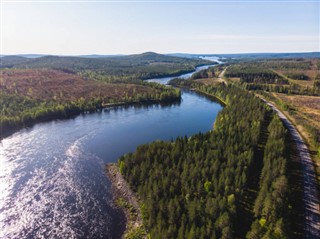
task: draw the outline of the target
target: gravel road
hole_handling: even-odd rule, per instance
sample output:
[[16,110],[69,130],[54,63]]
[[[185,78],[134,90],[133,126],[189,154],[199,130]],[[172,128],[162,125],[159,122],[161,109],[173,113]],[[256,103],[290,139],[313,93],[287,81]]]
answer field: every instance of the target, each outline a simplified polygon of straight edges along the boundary
[[296,129],[283,113],[277,109],[274,105],[262,99],[264,101],[275,111],[276,111],[281,120],[283,121],[286,127],[292,136],[297,148],[300,158],[303,171],[303,186],[304,196],[303,200],[305,205],[305,223],[304,227],[305,231],[305,239],[320,239],[320,225],[319,194],[317,186],[317,181],[314,169],[314,166],[307,147],[303,139]]

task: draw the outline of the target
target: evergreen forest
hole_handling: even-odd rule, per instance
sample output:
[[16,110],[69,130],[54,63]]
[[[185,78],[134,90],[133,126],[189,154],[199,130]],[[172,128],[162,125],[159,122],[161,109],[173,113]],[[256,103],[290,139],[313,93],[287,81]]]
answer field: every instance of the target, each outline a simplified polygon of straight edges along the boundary
[[[240,207],[239,200],[243,195],[248,182],[249,174],[258,169],[254,168],[255,151],[258,146],[262,126],[270,110],[258,99],[253,94],[236,87],[221,84],[217,87],[207,86],[199,86],[199,90],[218,97],[226,103],[226,107],[219,113],[212,131],[204,134],[200,133],[189,138],[181,137],[171,142],[158,141],[137,147],[136,152],[125,155],[119,159],[119,166],[122,173],[132,188],[141,199],[142,212],[146,229],[152,238],[233,238],[245,235],[247,233],[240,230],[236,230]],[[259,191],[255,205],[255,219],[252,223],[252,228],[247,234],[247,238],[273,238],[287,238],[286,211],[290,210],[286,201],[287,194],[286,171],[286,159],[284,155],[285,131],[280,120],[275,115],[269,127],[270,134],[265,153]]]

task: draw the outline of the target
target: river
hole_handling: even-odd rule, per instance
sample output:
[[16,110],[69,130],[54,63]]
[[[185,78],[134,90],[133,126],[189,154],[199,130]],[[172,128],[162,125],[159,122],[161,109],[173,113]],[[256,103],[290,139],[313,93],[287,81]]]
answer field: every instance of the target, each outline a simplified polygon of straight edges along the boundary
[[192,72],[183,74],[179,76],[173,77],[167,77],[151,79],[147,80],[149,82],[154,82],[162,84],[168,84],[169,81],[174,78],[188,79],[189,78],[196,72],[198,72],[198,71],[206,69],[212,66],[215,66],[213,65],[204,65],[206,66],[202,66],[196,67],[196,70]]
[[[199,94],[183,90],[181,102],[165,106],[158,105],[117,107],[105,109],[101,112],[80,115],[72,119],[60,120],[37,124],[30,128],[23,129],[0,141],[0,238],[119,238],[124,228],[123,216],[120,211],[112,208],[112,198],[109,179],[105,176],[104,167],[105,163],[114,162],[123,154],[134,151],[138,145],[156,140],[170,140],[179,136],[190,135],[211,130],[216,117],[222,106]],[[151,80],[166,84],[169,78]]]

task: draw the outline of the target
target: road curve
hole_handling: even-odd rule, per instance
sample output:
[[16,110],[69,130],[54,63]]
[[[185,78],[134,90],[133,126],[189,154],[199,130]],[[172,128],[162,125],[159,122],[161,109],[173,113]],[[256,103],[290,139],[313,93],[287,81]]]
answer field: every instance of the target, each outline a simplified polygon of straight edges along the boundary
[[305,212],[305,224],[304,226],[305,234],[304,238],[309,239],[320,239],[320,223],[319,200],[319,194],[317,186],[317,181],[316,176],[314,170],[314,166],[312,161],[307,147],[303,139],[296,129],[284,114],[279,110],[272,104],[263,99],[262,99],[265,103],[269,105],[278,115],[283,122],[290,133],[296,145],[300,158],[303,171],[303,197]]

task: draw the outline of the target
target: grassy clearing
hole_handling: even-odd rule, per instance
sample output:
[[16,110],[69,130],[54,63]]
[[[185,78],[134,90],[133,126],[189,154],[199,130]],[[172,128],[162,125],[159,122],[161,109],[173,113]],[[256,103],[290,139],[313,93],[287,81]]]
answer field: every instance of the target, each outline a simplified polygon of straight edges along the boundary
[[238,77],[231,77],[233,78],[228,78],[228,82],[229,81],[233,83],[240,83],[240,78]]
[[218,78],[207,78],[205,79],[197,79],[196,81],[205,85],[216,85],[223,82],[224,81]]
[[318,128],[320,129],[320,97],[312,96],[305,96],[278,94],[273,94],[275,95],[279,98],[286,103],[291,105],[295,108],[300,112],[304,114],[308,120]]

